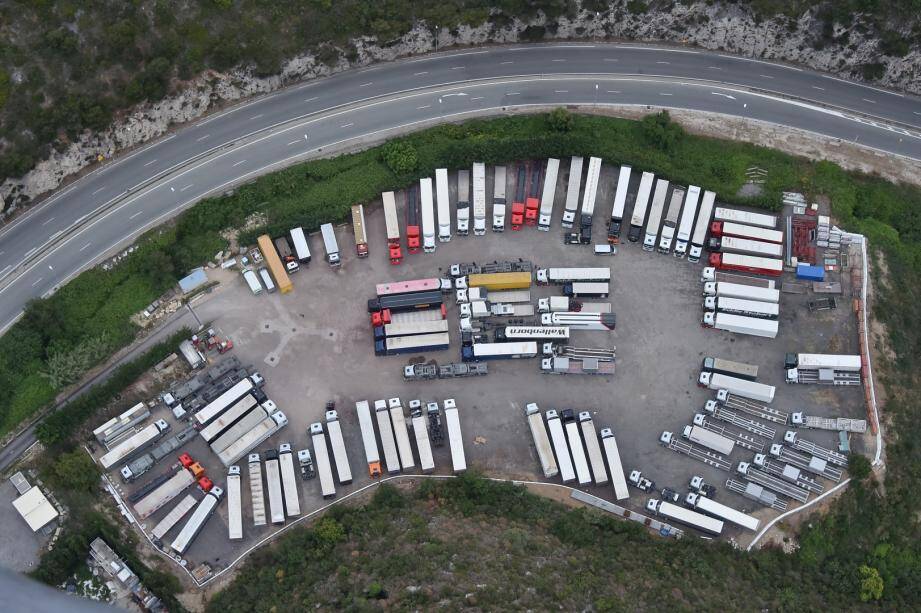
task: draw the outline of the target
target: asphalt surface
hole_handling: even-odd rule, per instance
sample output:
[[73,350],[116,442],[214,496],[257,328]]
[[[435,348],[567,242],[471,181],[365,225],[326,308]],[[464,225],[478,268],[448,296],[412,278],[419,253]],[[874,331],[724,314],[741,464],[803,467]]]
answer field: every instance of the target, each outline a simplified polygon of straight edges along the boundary
[[391,130],[532,105],[645,105],[725,113],[799,128],[921,160],[921,100],[794,67],[704,51],[616,44],[561,44],[462,50],[378,65],[295,86],[215,114],[102,167],[70,185],[0,231],[0,331],[12,323],[30,298],[48,295],[74,275],[201,198],[281,166],[322,154],[322,150],[382,139]]

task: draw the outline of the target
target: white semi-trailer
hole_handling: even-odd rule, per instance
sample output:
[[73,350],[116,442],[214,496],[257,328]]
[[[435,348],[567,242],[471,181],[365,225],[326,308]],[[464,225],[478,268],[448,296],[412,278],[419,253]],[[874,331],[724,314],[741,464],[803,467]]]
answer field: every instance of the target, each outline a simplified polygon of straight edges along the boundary
[[772,215],[744,211],[722,207],[717,207],[714,214],[715,221],[730,222],[768,228],[776,228],[777,224],[777,217]]
[[435,171],[438,224],[438,239],[442,242],[447,242],[451,240],[452,234],[449,196],[448,175],[447,169],[441,168]]
[[688,261],[694,263],[698,262],[701,257],[715,201],[715,193],[711,191],[704,191],[700,209],[691,239],[691,243],[688,255]]
[[282,411],[277,411],[261,422],[251,430],[218,454],[219,458],[226,467],[233,464],[245,455],[252,449],[273,435],[289,423],[286,416]]
[[251,493],[254,526],[262,526],[266,524],[265,501],[261,459],[259,453],[251,453],[248,457],[248,470]]
[[710,227],[712,237],[734,237],[773,243],[779,244],[783,243],[783,231],[729,222],[713,222]]
[[166,481],[157,487],[134,505],[136,516],[142,520],[150,516],[181,493],[196,481],[189,469],[181,468]]
[[425,415],[420,401],[410,401],[411,423],[416,444],[416,448],[420,459],[420,468],[422,472],[427,474],[433,472],[434,468],[434,461],[430,443]]
[[222,433],[210,442],[210,447],[214,453],[220,453],[243,436],[261,422],[271,415],[264,406],[255,406],[229,428]]
[[610,282],[611,278],[610,267],[575,267],[571,268],[559,268],[537,269],[536,276],[537,283],[542,285],[551,284],[562,284],[576,282]]
[[458,171],[458,196],[456,206],[457,234],[460,236],[467,236],[469,233],[470,209],[469,192],[470,194],[470,171],[463,169]]
[[331,462],[329,457],[329,453],[322,422],[315,422],[310,425],[311,440],[314,450],[314,461],[321,488],[321,493],[324,499],[333,498],[336,494]]
[[474,236],[481,236],[486,234],[486,189],[485,166],[483,163],[473,163],[473,200]]
[[188,494],[162,518],[156,525],[151,532],[152,538],[157,541],[162,540],[167,533],[190,511],[195,507],[197,502],[195,498],[192,494]]
[[559,473],[547,431],[539,408],[536,403],[529,403],[526,407],[526,413],[536,452],[541,465],[544,477],[547,478],[553,477]]
[[579,202],[579,197],[581,189],[583,158],[579,156],[572,156],[571,161],[567,190],[567,194],[561,224],[564,229],[572,228]]
[[398,474],[401,470],[400,461],[394,437],[392,424],[386,400],[375,400],[375,412],[383,450],[386,467],[389,474]]
[[582,244],[590,244],[592,241],[592,232],[594,209],[596,204],[598,187],[602,163],[602,159],[595,157],[590,157],[586,180],[586,184],[583,196],[582,204],[579,216],[579,242]]
[[163,420],[158,420],[140,430],[114,447],[100,458],[99,463],[106,471],[120,462],[127,460],[132,456],[148,447],[161,437],[171,427]]
[[559,469],[559,473],[564,484],[574,481],[576,477],[562,422],[556,410],[548,410],[546,413],[546,422],[553,445]]
[[265,452],[265,472],[266,478],[265,482],[268,495],[269,507],[269,516],[272,524],[283,524],[285,520],[284,498],[281,477],[278,452],[273,449]]
[[239,540],[243,538],[242,517],[242,500],[240,466],[234,465],[228,468],[227,485],[228,513],[228,536],[229,540]]
[[675,248],[674,253],[675,257],[684,257],[687,251],[692,232],[700,196],[700,187],[692,185],[688,189],[679,225],[677,231]]
[[463,440],[457,407],[454,399],[445,399],[444,406],[445,421],[448,429],[448,437],[451,451],[453,472],[456,474],[466,471],[467,466],[463,444]]
[[660,501],[656,499],[648,499],[646,506],[647,510],[668,518],[676,522],[687,525],[709,534],[716,536],[721,534],[723,527],[722,521],[704,514],[684,508],[666,501]]
[[251,394],[246,394],[220,416],[198,432],[206,443],[210,443],[236,423],[258,404],[256,400]]
[[781,244],[750,239],[727,236],[711,238],[708,244],[709,251],[728,253],[736,253],[763,257],[768,258],[783,258],[783,245]]
[[538,230],[545,231],[549,231],[552,219],[557,180],[560,160],[555,158],[549,158],[547,163],[544,180],[541,202],[539,211]]
[[775,387],[773,386],[713,372],[700,372],[698,385],[713,390],[727,390],[730,394],[740,396],[761,402],[768,403],[772,402],[775,394]]
[[704,300],[704,309],[707,311],[715,311],[743,316],[767,319],[777,319],[779,315],[779,305],[775,303],[756,301],[737,298],[708,296]]
[[171,549],[180,555],[184,555],[202,529],[217,507],[223,495],[223,491],[220,487],[214,486],[199,503],[186,523],[171,545]]
[[340,484],[345,485],[352,482],[352,475],[337,410],[328,410],[325,414],[327,434],[328,433],[338,476]]
[[367,401],[364,400],[356,402],[356,413],[358,418],[366,459],[368,466],[369,476],[373,478],[381,476],[381,465],[380,454],[375,435],[372,417],[370,407]]
[[645,231],[643,243],[643,250],[651,252],[655,250],[656,244],[656,239],[658,234],[667,195],[669,184],[668,180],[659,179],[656,183]]
[[568,446],[571,453],[577,479],[580,485],[590,484],[592,479],[583,444],[581,438],[578,424],[571,409],[564,409],[561,413],[561,417],[567,437]]
[[671,247],[681,208],[681,205],[685,195],[685,190],[674,187],[663,225],[659,236],[658,253],[666,254],[671,251]]
[[700,494],[691,492],[686,495],[685,504],[692,509],[698,510],[723,520],[728,521],[748,530],[757,531],[760,524],[760,520]]
[[541,324],[547,326],[567,326],[575,330],[585,330],[608,331],[614,330],[616,326],[616,318],[614,313],[568,312],[556,312],[554,313],[545,313],[541,315]]
[[428,177],[420,179],[420,190],[423,250],[426,254],[434,252],[436,247],[435,238],[435,220],[432,179]]
[[292,229],[291,229],[289,233],[291,237],[297,259],[302,263],[306,264],[311,261],[311,256],[305,234],[301,227],[297,227]]
[[723,282],[705,282],[703,292],[704,296],[721,296],[768,302],[779,303],[780,295],[780,291],[777,289],[737,283]]
[[600,434],[611,476],[611,480],[615,494],[615,500],[623,500],[629,498],[629,492],[615,436],[613,430],[609,428],[605,428],[601,430]]
[[578,413],[579,424],[585,444],[586,450],[592,473],[596,485],[602,485],[608,482],[607,471],[604,464],[604,459],[599,442],[598,437],[590,412],[585,411]]
[[638,242],[642,233],[654,181],[654,174],[649,172],[644,172],[641,178],[631,218],[630,227],[628,231],[628,240],[631,242]]
[[223,393],[199,411],[194,414],[195,423],[198,428],[204,427],[219,416],[246,394],[250,392],[255,388],[262,384],[263,380],[259,373],[255,373],[240,381],[232,387]]
[[288,517],[298,516],[301,512],[297,484],[294,457],[290,443],[282,443],[279,447],[279,465],[285,504],[286,513]]
[[506,205],[506,166],[496,166],[494,173],[494,190],[492,216],[492,228],[494,232],[504,232],[505,227]]
[[862,360],[860,355],[854,354],[814,354],[800,353],[796,355],[796,363],[792,366],[802,369],[810,369],[814,370],[827,369],[846,372],[860,372],[862,369]]
[[757,317],[751,317],[723,312],[705,312],[701,321],[703,326],[741,334],[770,338],[775,338],[778,332],[779,326],[776,320],[765,319]]
[[415,462],[413,455],[404,412],[401,402],[399,398],[391,398],[388,402],[389,410],[395,437],[394,436],[401,465],[404,470],[414,468]]

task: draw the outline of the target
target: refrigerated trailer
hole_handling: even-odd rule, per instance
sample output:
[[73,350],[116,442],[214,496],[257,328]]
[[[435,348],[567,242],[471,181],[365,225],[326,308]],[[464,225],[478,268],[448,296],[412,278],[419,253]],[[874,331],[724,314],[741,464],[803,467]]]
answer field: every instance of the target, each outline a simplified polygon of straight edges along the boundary
[[338,476],[340,484],[345,485],[352,482],[352,476],[340,423],[337,412],[333,409],[325,412],[327,434],[328,433]]
[[602,485],[608,482],[608,478],[598,437],[590,412],[584,411],[578,414],[579,424],[585,444],[587,454],[593,476],[596,485]]
[[469,199],[470,187],[470,170],[463,169],[458,171],[457,186],[458,184],[458,194],[456,206],[456,228],[458,236],[467,236],[469,233],[470,211],[470,203]]
[[576,268],[558,268],[538,269],[536,273],[536,277],[538,284],[544,285],[549,284],[560,284],[576,282],[609,282],[611,278],[610,267],[578,267]]
[[462,347],[462,360],[466,362],[499,359],[508,359],[531,358],[536,357],[538,352],[538,344],[534,341],[516,341],[512,342],[482,343],[475,343],[471,346]]
[[248,457],[248,471],[251,494],[251,503],[253,514],[253,522],[254,526],[262,526],[266,524],[265,502],[261,460],[258,453],[251,453]]
[[492,228],[494,232],[503,232],[505,228],[506,204],[506,166],[496,166],[494,170],[494,192],[492,210]]
[[688,241],[690,240],[700,196],[700,187],[691,185],[688,189],[676,235],[676,240],[674,252],[674,256],[680,258],[685,256],[688,248]]
[[217,507],[223,495],[223,490],[216,486],[211,489],[199,503],[186,523],[171,545],[171,549],[180,555],[184,555],[202,529]]
[[583,163],[583,158],[579,156],[572,156],[567,188],[567,192],[561,224],[562,227],[567,229],[573,227],[581,189],[581,179]]
[[435,215],[432,179],[428,177],[420,179],[420,196],[421,212],[422,234],[422,248],[425,253],[430,253],[434,252],[436,247],[435,240]]
[[653,196],[645,231],[643,243],[643,250],[651,252],[655,250],[656,244],[656,239],[658,234],[669,185],[669,181],[660,178],[656,183],[655,191]]
[[283,443],[279,446],[278,459],[286,513],[288,517],[298,516],[301,512],[297,484],[294,456],[289,443]]
[[704,514],[693,511],[671,503],[666,501],[660,501],[656,499],[649,499],[646,505],[646,509],[659,515],[667,517],[673,521],[687,525],[709,534],[717,536],[721,534],[723,527],[722,521]]
[[301,227],[295,227],[289,231],[295,251],[295,254],[299,262],[306,264],[311,261],[311,255],[304,231]]
[[356,249],[357,257],[362,258],[369,256],[369,251],[363,205],[360,204],[351,206],[351,215],[354,239],[356,244]]
[[533,441],[541,466],[544,477],[547,478],[553,477],[559,473],[547,431],[539,408],[536,403],[529,403],[526,407],[526,415]]
[[734,237],[773,243],[779,244],[783,244],[783,231],[746,225],[730,222],[713,221],[710,225],[710,232],[713,237]]
[[546,424],[549,431],[555,453],[561,479],[564,484],[574,481],[576,477],[565,434],[561,419],[556,410],[548,410],[546,413]]
[[783,271],[783,260],[778,259],[732,253],[710,253],[708,261],[708,265],[723,270],[735,270],[770,276],[780,276]]
[[420,468],[423,473],[427,474],[433,472],[434,468],[434,462],[427,428],[426,419],[421,406],[421,402],[417,401],[418,406],[414,408],[412,402],[410,403],[411,415],[411,423],[416,444],[416,448],[420,459]]
[[722,237],[712,237],[708,243],[708,250],[712,252],[733,253],[745,254],[770,258],[783,258],[783,245],[781,244],[728,236]]
[[619,243],[623,222],[624,213],[628,192],[629,183],[632,171],[632,167],[625,165],[621,165],[615,191],[611,215],[608,227],[607,238],[610,243],[614,244]]
[[862,369],[862,359],[860,355],[836,354],[817,354],[797,353],[795,363],[784,365],[788,368],[796,368],[817,370],[822,369],[831,369],[836,371],[851,372],[860,372]]
[[776,320],[751,317],[724,312],[705,312],[702,319],[703,326],[740,334],[770,338],[776,338],[779,326]]
[[658,253],[666,254],[671,251],[671,247],[681,208],[681,205],[684,199],[685,191],[679,188],[674,188],[662,227],[659,234]]
[[195,507],[197,500],[190,494],[188,494],[161,519],[151,531],[151,537],[156,541],[161,541],[166,534],[190,511]]
[[691,243],[688,254],[688,261],[694,263],[699,262],[702,253],[715,201],[715,193],[711,191],[704,191],[700,209],[691,239]]
[[265,458],[265,483],[268,495],[269,509],[269,517],[272,524],[282,524],[285,520],[285,512],[284,501],[279,460],[279,455],[276,450],[272,449],[267,451],[263,454]]
[[780,291],[774,288],[762,287],[744,284],[724,282],[721,281],[717,282],[708,282],[704,283],[703,295],[708,296],[729,297],[766,302],[779,303],[780,295]]
[[229,540],[239,540],[243,538],[242,517],[242,500],[240,467],[235,465],[228,468],[227,485],[228,513],[228,536]]
[[696,493],[688,493],[685,500],[685,504],[692,509],[698,510],[715,517],[735,524],[743,528],[756,532],[760,524],[760,520],[728,506]]
[[777,217],[772,215],[744,211],[720,207],[716,207],[714,214],[715,221],[731,222],[767,228],[776,228],[777,224]]
[[448,399],[444,400],[444,411],[452,459],[452,466],[454,474],[457,474],[466,471],[467,466],[463,444],[463,440],[457,407],[454,399]]
[[566,433],[568,446],[571,453],[577,479],[580,485],[590,484],[592,479],[583,444],[581,438],[578,424],[575,420],[574,412],[570,409],[564,409],[561,413],[561,418]]
[[199,411],[194,414],[195,424],[199,427],[203,427],[209,424],[237,402],[246,394],[251,392],[263,383],[263,379],[258,373],[254,373],[234,385],[212,401]]
[[549,158],[547,162],[538,220],[538,230],[545,231],[549,231],[552,219],[556,189],[560,160],[555,158]]
[[385,223],[390,264],[397,265],[402,261],[402,251],[400,241],[400,232],[394,192],[389,191],[382,194],[382,199],[385,218]]
[[596,283],[590,282],[575,282],[562,285],[562,292],[565,296],[577,298],[584,297],[592,297],[601,298],[608,297],[610,290],[609,283],[603,282]]
[[629,492],[615,436],[613,430],[609,428],[605,428],[600,431],[600,434],[611,476],[611,480],[615,494],[615,500],[623,500],[629,498]]
[[369,476],[375,478],[381,476],[381,465],[379,449],[377,445],[369,403],[364,400],[355,403],[356,411],[359,423],[365,455],[368,466]]
[[[473,163],[473,203],[474,235],[479,236],[485,235],[486,231],[486,190],[485,167],[484,163]],[[504,167],[503,169],[503,183],[504,181]]]
[[450,204],[449,197],[448,174],[447,169],[441,168],[435,171],[437,207],[438,235],[438,240],[442,242],[447,242],[451,240],[452,233],[451,226]]
[[731,394],[766,403],[773,402],[776,387],[718,373],[702,372],[699,376],[698,385],[713,390],[726,390]]
[[775,303],[749,300],[745,299],[725,297],[706,297],[704,300],[704,309],[710,311],[716,311],[751,317],[767,319],[777,319],[779,315],[779,305]]
[[217,454],[219,458],[225,466],[231,465],[245,455],[252,449],[274,434],[288,423],[287,417],[281,411],[277,411],[263,421],[224,450]]
[[401,470],[400,461],[394,437],[393,428],[391,422],[390,413],[388,409],[386,400],[375,400],[375,412],[383,450],[386,467],[389,474],[398,474]]
[[579,240],[581,244],[590,244],[592,241],[592,230],[594,210],[597,198],[597,194],[602,162],[601,158],[594,157],[590,157],[582,203],[579,219]]
[[255,406],[234,424],[219,436],[210,442],[211,450],[215,453],[220,453],[247,433],[268,417],[271,415],[263,406]]
[[336,492],[333,475],[326,438],[324,434],[323,424],[320,422],[315,422],[310,425],[310,432],[314,453],[314,461],[321,488],[321,494],[325,500],[336,496]]
[[649,172],[644,172],[642,175],[631,218],[630,227],[628,231],[628,240],[631,242],[638,242],[642,233],[653,185],[654,178],[654,174]]

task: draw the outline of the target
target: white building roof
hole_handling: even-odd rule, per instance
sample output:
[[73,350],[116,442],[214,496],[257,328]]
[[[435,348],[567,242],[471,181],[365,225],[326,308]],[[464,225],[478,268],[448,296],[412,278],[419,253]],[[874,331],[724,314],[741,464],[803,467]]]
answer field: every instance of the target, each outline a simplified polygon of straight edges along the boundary
[[33,487],[24,494],[13,501],[13,506],[23,518],[34,532],[39,530],[53,520],[58,516],[58,512],[55,508],[47,499],[38,487]]

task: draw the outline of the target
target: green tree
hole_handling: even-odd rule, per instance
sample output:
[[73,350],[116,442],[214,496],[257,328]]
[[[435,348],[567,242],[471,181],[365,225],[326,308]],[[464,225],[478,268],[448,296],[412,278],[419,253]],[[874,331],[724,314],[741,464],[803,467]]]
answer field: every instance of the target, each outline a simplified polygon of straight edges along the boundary
[[863,480],[871,474],[872,470],[871,464],[868,458],[864,455],[855,453],[850,455],[848,461],[848,470],[852,478],[856,480]]
[[642,130],[647,142],[664,151],[669,151],[683,138],[684,132],[680,125],[671,121],[669,113],[664,110],[654,115],[646,116],[641,122]]
[[342,524],[332,517],[325,517],[316,524],[315,532],[320,542],[327,546],[331,546],[345,539],[345,529]]
[[548,123],[551,129],[556,132],[569,132],[573,129],[575,120],[571,113],[564,108],[560,107],[555,109],[548,114]]
[[858,568],[858,573],[860,581],[860,600],[864,602],[879,600],[882,596],[884,588],[884,582],[877,569],[873,567],[863,565]]
[[411,145],[403,141],[396,141],[385,146],[382,153],[383,160],[393,173],[398,176],[407,176],[417,169],[419,161],[417,150]]
[[99,471],[96,465],[88,454],[79,449],[73,452],[61,454],[52,467],[53,477],[60,487],[77,491],[92,492],[99,481]]

